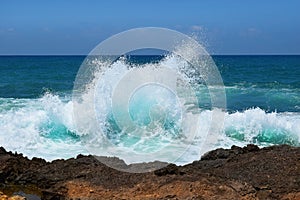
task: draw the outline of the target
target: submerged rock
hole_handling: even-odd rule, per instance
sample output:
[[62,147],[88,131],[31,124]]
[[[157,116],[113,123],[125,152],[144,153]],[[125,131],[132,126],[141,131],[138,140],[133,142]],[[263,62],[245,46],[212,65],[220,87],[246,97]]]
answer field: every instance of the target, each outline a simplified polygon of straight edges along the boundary
[[[260,149],[254,145],[249,145],[243,148],[234,146],[230,149],[219,149],[206,153],[200,160],[184,166],[178,166],[171,164],[161,169],[155,171],[141,174],[121,172],[106,166],[92,156],[79,155],[76,159],[60,160],[49,162],[39,158],[29,159],[20,154],[5,151],[5,149],[0,147],[0,187],[1,195],[7,199],[16,194],[24,195],[27,199],[40,197],[42,199],[296,199],[300,199],[300,148],[286,145],[268,147]],[[131,168],[143,165],[151,170],[151,164],[141,164],[129,165],[117,158],[106,158],[101,159],[117,160],[120,166]]]

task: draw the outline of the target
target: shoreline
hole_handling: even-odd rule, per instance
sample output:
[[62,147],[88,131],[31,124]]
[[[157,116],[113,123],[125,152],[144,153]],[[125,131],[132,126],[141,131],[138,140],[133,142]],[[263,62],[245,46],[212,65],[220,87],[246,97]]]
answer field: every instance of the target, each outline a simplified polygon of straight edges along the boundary
[[202,156],[201,160],[182,166],[171,164],[154,172],[140,173],[129,173],[115,170],[101,163],[91,155],[87,156],[79,155],[75,158],[65,160],[61,159],[48,162],[40,158],[34,158],[30,160],[21,154],[7,152],[4,148],[0,147],[0,198],[20,194],[30,199],[146,199],[296,199],[300,199],[300,147],[295,147],[283,145],[260,148],[255,145],[248,145],[244,148],[233,146],[229,149],[217,149],[209,152]]

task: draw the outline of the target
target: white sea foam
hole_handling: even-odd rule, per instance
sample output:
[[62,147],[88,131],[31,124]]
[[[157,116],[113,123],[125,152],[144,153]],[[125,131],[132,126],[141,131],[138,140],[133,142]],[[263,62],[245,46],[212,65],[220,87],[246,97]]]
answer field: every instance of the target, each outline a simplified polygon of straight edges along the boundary
[[81,144],[80,140],[76,140],[72,135],[74,130],[73,128],[72,113],[72,101],[63,102],[57,95],[55,95],[48,93],[38,99],[2,99],[2,101],[7,103],[1,104],[0,121],[0,145],[6,148],[7,150],[16,151],[30,157],[41,157],[50,160],[61,158],[68,158],[74,156],[79,153],[87,153]]
[[[75,156],[80,153],[89,154],[82,144],[80,140],[83,136],[74,129],[74,125],[72,119],[72,101],[68,101],[62,100],[59,96],[48,93],[38,99],[1,99],[0,126],[0,145],[12,151],[20,152],[29,157],[41,157],[50,160],[61,158],[67,158]],[[228,148],[233,145],[243,146],[249,143],[256,143],[262,146],[285,143],[290,140],[294,145],[299,146],[300,140],[300,113],[267,113],[263,110],[258,108],[254,108],[230,114],[225,112],[225,131],[220,130],[216,143],[208,145],[203,149],[198,145],[200,140],[206,139],[201,137],[195,139],[187,152],[180,159],[176,161],[179,164],[187,163],[200,158],[200,152],[204,153],[206,151],[221,147]],[[212,110],[202,110],[199,116],[201,124],[199,131],[206,132],[209,128],[209,124]],[[62,130],[59,134],[62,134],[60,138],[52,138],[47,136],[55,127],[62,125],[67,131]],[[270,141],[258,141],[254,139],[265,132],[269,133]],[[229,134],[234,131],[244,136],[243,139],[239,139]],[[130,155],[128,155],[127,162],[131,161]],[[77,134],[79,138],[73,137],[72,134]],[[273,136],[274,141],[271,141]],[[179,143],[178,148],[181,148]],[[68,136],[62,135],[67,134]]]

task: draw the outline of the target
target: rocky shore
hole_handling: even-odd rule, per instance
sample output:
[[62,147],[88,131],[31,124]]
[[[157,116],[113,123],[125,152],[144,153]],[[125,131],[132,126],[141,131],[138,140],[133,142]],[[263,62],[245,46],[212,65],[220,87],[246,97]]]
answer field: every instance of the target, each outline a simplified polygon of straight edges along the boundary
[[136,174],[123,172],[112,169],[101,163],[92,156],[85,156],[79,155],[76,159],[60,160],[49,162],[39,158],[28,159],[21,154],[7,152],[4,148],[0,148],[0,199],[79,199],[83,200],[88,199],[246,199],[281,199],[300,200],[300,148],[285,145],[268,147],[260,149],[254,145],[249,145],[243,148],[234,146],[230,149],[218,149],[205,154],[200,160],[184,166],[178,166],[171,164],[166,167],[152,172]]

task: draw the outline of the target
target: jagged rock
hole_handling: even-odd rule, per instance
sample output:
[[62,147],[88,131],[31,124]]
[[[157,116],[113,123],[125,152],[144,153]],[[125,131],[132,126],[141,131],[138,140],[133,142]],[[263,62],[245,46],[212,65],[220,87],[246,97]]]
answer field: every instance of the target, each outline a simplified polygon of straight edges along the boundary
[[300,148],[285,145],[268,147],[260,149],[253,144],[242,148],[233,145],[231,149],[219,149],[206,153],[200,160],[184,166],[179,166],[157,162],[128,165],[123,161],[117,158],[111,158],[101,157],[107,162],[117,162],[119,166],[134,170],[143,167],[150,170],[156,165],[166,166],[153,172],[143,173],[134,173],[122,172],[108,167],[92,156],[78,155],[76,159],[60,160],[49,162],[39,158],[28,159],[20,154],[8,152],[0,146],[0,192],[0,199],[7,199],[17,192],[22,191],[27,194],[32,194],[43,199],[295,199],[299,199],[300,189]]

